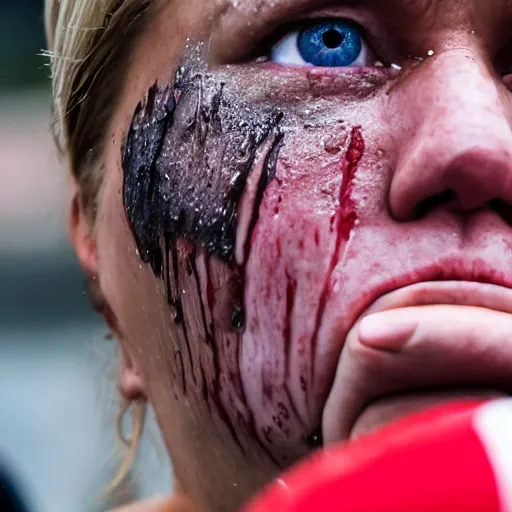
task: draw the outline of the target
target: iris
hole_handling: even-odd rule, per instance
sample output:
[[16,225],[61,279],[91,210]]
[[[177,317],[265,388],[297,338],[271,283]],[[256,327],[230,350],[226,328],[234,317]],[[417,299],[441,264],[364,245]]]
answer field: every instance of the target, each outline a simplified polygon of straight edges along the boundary
[[299,52],[301,56],[306,62],[316,66],[331,67],[344,66],[348,66],[354,63],[360,55],[363,49],[363,40],[360,32],[353,24],[339,20],[341,21],[326,22],[316,23],[302,30],[299,34],[297,43]]

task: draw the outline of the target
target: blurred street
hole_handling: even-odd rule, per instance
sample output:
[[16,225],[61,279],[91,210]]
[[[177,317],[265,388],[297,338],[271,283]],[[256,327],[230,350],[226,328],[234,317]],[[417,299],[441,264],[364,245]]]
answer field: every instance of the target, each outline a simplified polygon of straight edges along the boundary
[[[170,473],[166,455],[154,425],[149,428],[137,466],[124,488],[106,503],[99,500],[100,494],[117,468],[120,452],[115,450],[115,420],[117,409],[115,343],[105,339],[108,330],[92,312],[85,294],[82,276],[68,242],[66,230],[66,192],[68,175],[56,155],[49,129],[49,95],[47,83],[27,88],[11,84],[7,87],[0,78],[0,464],[8,466],[28,501],[30,512],[97,512],[132,499],[169,491]],[[0,20],[5,19],[2,11],[11,7],[0,4]]]

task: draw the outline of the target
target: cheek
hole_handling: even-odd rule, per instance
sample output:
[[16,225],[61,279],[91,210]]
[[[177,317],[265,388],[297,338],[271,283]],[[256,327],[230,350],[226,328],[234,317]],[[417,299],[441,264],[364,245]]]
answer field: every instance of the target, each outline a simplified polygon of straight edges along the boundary
[[99,203],[96,230],[99,264],[99,277],[102,290],[115,315],[121,333],[122,343],[127,343],[131,354],[144,353],[146,357],[140,360],[144,374],[149,375],[157,362],[159,342],[164,339],[171,350],[174,344],[173,337],[169,337],[169,327],[172,319],[167,310],[163,316],[162,304],[166,302],[164,282],[156,279],[150,267],[141,263],[140,254],[124,212],[122,196],[122,174],[119,163],[116,159],[112,159],[107,167],[113,171],[108,174],[103,185]]
[[291,137],[285,142],[277,167],[276,177],[266,190],[252,239],[250,255],[245,272],[246,278],[247,327],[243,340],[241,371],[248,401],[253,409],[259,411],[256,421],[266,443],[270,446],[285,448],[292,438],[294,443],[306,438],[318,427],[325,398],[325,383],[330,380],[329,369],[315,367],[317,338],[330,290],[332,271],[340,259],[357,221],[356,204],[352,196],[359,161],[364,154],[364,142],[359,127],[348,133],[342,130],[333,136],[342,141],[343,149],[328,147],[321,141],[326,132],[308,137],[305,133],[295,140]]
[[[249,105],[225,90],[225,85],[205,75],[181,78],[176,85],[161,89],[153,87],[136,111],[123,152],[123,198],[125,212],[136,244],[138,273],[148,282],[133,281],[132,294],[138,305],[129,309],[141,324],[156,322],[149,332],[158,332],[157,354],[163,353],[170,368],[170,386],[177,402],[202,404],[195,412],[199,423],[212,423],[209,434],[239,448],[246,460],[250,451],[263,452],[279,466],[285,466],[312,450],[325,398],[325,385],[333,377],[315,366],[316,340],[328,295],[332,270],[341,257],[357,220],[356,205],[352,197],[354,182],[365,147],[360,129],[328,128],[309,130],[295,126],[275,108]],[[160,384],[155,396],[164,396]]]
[[[168,310],[174,347],[163,347],[167,355],[171,350],[172,391],[180,402],[201,404],[193,409],[199,422],[210,426],[210,437],[223,439],[223,445],[239,447],[241,453],[262,452],[276,460],[255,431],[254,419],[258,414],[247,401],[240,366],[246,320],[245,282],[246,278],[244,257],[252,249],[240,239],[249,241],[255,227],[262,195],[268,183],[272,181],[281,140],[279,125],[282,116],[272,109],[245,108],[223,92],[223,85],[206,77],[195,77],[164,89],[151,88],[145,101],[137,109],[125,146],[123,156],[124,184],[124,205],[142,262],[147,263],[157,281],[163,284],[167,304],[161,303],[160,310]],[[241,203],[247,220],[238,223]],[[247,185],[251,178],[254,185],[250,193]],[[237,251],[242,260],[237,264]],[[259,163],[257,179],[253,179]]]

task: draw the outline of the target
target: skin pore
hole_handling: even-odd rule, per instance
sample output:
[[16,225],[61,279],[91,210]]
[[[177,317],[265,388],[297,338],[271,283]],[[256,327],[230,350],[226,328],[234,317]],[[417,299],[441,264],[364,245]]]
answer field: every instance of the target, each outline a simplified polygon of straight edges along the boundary
[[[326,403],[342,392],[355,395],[358,382],[335,378],[345,338],[362,313],[384,294],[419,281],[461,279],[510,287],[510,203],[512,199],[512,103],[505,79],[512,61],[506,27],[512,22],[512,1],[445,0],[333,2],[285,0],[176,0],[156,2],[149,15],[153,18],[136,47],[110,130],[103,161],[105,172],[93,234],[81,209],[73,214],[73,236],[82,264],[98,281],[124,355],[121,388],[126,395],[147,397],[154,408],[180,484],[201,511],[234,510],[274,477],[321,445]],[[370,51],[363,66],[326,68],[272,63],[269,50],[295,23],[330,18],[348,19],[363,26]]]

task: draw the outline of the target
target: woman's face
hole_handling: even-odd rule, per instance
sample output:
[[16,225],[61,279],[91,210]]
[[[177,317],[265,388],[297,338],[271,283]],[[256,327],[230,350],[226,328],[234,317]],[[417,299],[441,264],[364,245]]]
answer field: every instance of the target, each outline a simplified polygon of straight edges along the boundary
[[510,0],[372,0],[329,2],[314,0],[177,0],[156,5],[152,21],[137,46],[110,132],[105,157],[105,175],[95,232],[99,281],[127,362],[121,382],[138,382],[154,407],[180,482],[203,510],[232,510],[282,470],[322,445],[343,439],[389,420],[401,407],[377,406],[380,398],[392,396],[391,403],[410,407],[404,393],[421,389],[498,387],[499,370],[482,361],[474,347],[453,347],[447,338],[402,363],[347,339],[364,312],[425,303],[461,303],[506,310],[511,288],[512,102],[507,85],[512,64],[512,41],[507,39],[512,18]]

